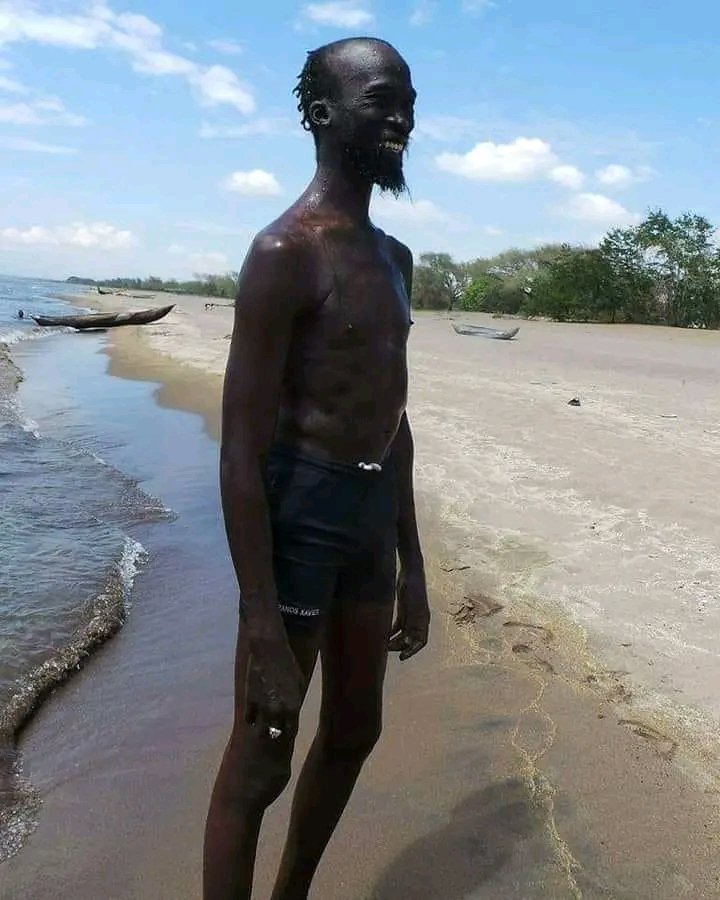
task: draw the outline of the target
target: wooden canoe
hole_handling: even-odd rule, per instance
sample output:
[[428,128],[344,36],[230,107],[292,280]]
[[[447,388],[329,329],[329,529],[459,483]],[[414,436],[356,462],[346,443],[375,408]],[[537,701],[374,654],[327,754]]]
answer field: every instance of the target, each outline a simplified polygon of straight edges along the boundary
[[130,325],[142,325],[154,322],[164,317],[174,308],[174,304],[167,306],[133,312],[107,313],[95,313],[59,316],[33,316],[34,321],[40,326],[57,326],[72,327],[79,330],[100,329]]
[[519,333],[519,327],[504,331],[484,326],[472,325],[459,325],[453,324],[453,327],[457,334],[475,336],[482,336],[488,338],[500,340],[511,340]]

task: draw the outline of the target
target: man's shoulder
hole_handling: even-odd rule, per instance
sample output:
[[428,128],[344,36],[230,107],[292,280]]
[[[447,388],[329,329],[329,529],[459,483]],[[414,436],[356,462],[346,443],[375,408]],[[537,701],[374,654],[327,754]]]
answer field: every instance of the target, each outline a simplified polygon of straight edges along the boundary
[[413,255],[409,247],[393,236],[386,234],[385,237],[390,252],[403,271],[411,270],[413,265]]
[[298,260],[307,261],[307,255],[313,251],[313,242],[307,230],[302,227],[296,218],[284,214],[261,230],[254,236],[251,246],[251,253],[271,258],[280,262]]

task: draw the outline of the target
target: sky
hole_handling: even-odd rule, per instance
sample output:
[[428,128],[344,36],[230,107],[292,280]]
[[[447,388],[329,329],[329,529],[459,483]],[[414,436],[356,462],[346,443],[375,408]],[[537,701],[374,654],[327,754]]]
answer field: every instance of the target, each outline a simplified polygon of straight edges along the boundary
[[635,223],[651,208],[661,207],[674,216],[689,209],[720,221],[716,174],[720,133],[715,65],[720,27],[720,6],[709,1],[545,0],[358,0],[177,3],[173,0],[99,2],[0,0],[0,273],[65,279],[69,275],[190,277],[239,269],[253,235],[288,207],[313,176],[313,140],[302,130],[292,91],[308,50],[343,37],[370,35],[390,40],[409,62],[418,94],[416,127],[406,167],[411,196],[401,200],[376,194],[370,211],[374,222],[410,246],[414,254],[443,250],[462,260],[550,241],[593,244],[611,227]]

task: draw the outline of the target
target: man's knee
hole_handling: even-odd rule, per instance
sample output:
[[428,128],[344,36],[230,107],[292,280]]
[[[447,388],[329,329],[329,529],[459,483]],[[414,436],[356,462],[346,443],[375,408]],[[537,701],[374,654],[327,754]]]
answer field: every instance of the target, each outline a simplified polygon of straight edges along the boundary
[[330,728],[325,732],[323,744],[326,757],[332,761],[338,761],[361,762],[371,754],[381,735],[382,727],[380,718],[349,728]]
[[265,808],[274,802],[282,793],[288,785],[291,775],[291,766],[289,757],[284,759],[260,760],[255,768],[250,771],[247,788],[248,802],[254,806]]
[[291,772],[291,750],[273,746],[271,749],[255,746],[248,751],[239,754],[236,761],[232,759],[232,752],[228,761],[228,800],[236,806],[263,809],[272,804],[282,793],[290,780]]

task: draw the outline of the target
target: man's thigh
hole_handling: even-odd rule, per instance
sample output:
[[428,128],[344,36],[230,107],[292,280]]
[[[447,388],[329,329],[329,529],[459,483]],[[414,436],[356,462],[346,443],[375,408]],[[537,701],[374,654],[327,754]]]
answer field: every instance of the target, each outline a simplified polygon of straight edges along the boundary
[[322,716],[326,724],[343,732],[379,728],[382,714],[382,694],[393,615],[396,583],[396,560],[394,552],[380,554],[373,559],[365,559],[343,570],[339,575],[335,595],[325,624],[321,649],[323,676]]

